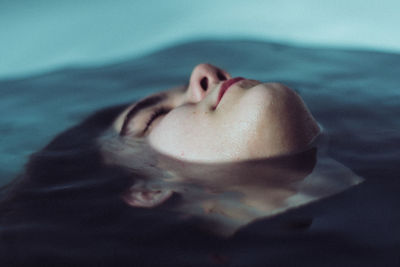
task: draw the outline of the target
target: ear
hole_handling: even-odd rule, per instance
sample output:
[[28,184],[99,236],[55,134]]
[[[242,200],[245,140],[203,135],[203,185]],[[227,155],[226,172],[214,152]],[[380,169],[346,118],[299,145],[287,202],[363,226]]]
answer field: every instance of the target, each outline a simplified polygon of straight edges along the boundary
[[149,190],[145,189],[131,188],[123,197],[124,201],[129,205],[134,207],[151,208],[155,207],[163,203],[171,197],[173,193],[173,191],[169,189]]

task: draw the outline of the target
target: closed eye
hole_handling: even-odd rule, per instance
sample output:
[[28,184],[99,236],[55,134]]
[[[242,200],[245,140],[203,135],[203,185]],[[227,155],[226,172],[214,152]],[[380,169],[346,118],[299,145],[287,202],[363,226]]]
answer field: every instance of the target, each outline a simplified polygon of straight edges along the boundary
[[153,112],[151,116],[148,120],[146,124],[145,128],[142,133],[144,133],[143,134],[147,132],[149,128],[156,119],[161,116],[168,113],[170,110],[170,108],[162,107],[160,107],[153,111]]
[[[132,123],[135,117],[136,118],[139,113],[144,112],[142,111],[146,109],[153,108],[153,110],[155,106],[167,98],[166,94],[157,94],[159,95],[154,95],[150,97],[140,101],[129,110],[125,116],[120,132],[120,136],[124,136],[129,134],[130,133],[130,129],[134,128],[132,124]],[[149,124],[149,127],[151,123],[149,119],[145,125]],[[140,128],[142,127],[144,126],[140,126]],[[154,117],[153,120],[155,119]]]

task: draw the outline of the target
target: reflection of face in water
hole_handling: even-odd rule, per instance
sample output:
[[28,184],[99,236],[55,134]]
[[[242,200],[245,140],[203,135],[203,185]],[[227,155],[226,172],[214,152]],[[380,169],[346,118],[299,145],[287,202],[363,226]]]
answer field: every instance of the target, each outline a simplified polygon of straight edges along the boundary
[[227,234],[254,219],[273,212],[285,206],[285,200],[296,193],[296,185],[311,172],[315,164],[315,149],[309,149],[310,144],[320,132],[319,127],[302,100],[294,91],[280,84],[272,83],[261,83],[257,81],[231,77],[227,72],[207,64],[199,64],[193,71],[187,88],[178,88],[153,95],[130,106],[118,117],[109,136],[104,139],[103,148],[106,161],[136,170],[145,170],[148,174],[148,178],[134,184],[124,198],[126,202],[135,207],[154,207],[166,202],[176,193],[182,197],[180,203],[171,208],[185,213],[204,217],[223,226],[216,231]]

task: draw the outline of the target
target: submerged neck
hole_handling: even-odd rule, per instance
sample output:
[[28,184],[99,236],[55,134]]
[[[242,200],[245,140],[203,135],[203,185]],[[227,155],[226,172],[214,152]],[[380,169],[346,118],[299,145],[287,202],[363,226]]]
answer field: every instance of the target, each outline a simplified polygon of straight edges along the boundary
[[229,164],[218,164],[210,165],[182,163],[171,168],[171,163],[169,167],[173,178],[168,182],[175,191],[181,195],[181,202],[173,208],[179,212],[200,218],[203,227],[210,231],[223,236],[230,236],[240,228],[256,220],[276,213],[281,209],[286,207],[288,198],[296,194],[298,189],[296,185],[304,179],[314,168],[316,160],[316,149],[298,155],[276,159],[258,160]]

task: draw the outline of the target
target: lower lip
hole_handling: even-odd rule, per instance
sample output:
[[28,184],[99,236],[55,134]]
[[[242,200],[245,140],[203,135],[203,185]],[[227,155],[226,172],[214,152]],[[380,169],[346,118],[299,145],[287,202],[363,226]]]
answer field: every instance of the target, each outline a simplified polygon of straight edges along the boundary
[[230,87],[234,84],[242,80],[244,80],[245,79],[241,77],[237,77],[225,81],[222,85],[220,89],[217,103],[215,107],[218,105],[223,96],[229,88]]

